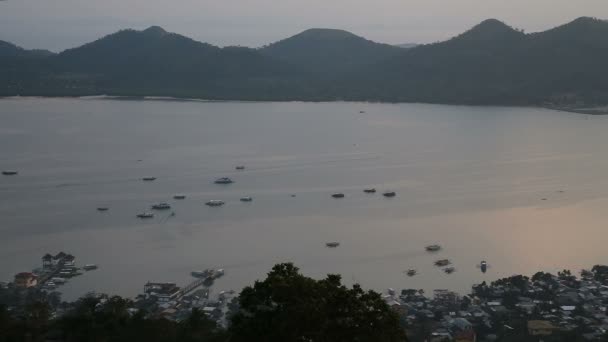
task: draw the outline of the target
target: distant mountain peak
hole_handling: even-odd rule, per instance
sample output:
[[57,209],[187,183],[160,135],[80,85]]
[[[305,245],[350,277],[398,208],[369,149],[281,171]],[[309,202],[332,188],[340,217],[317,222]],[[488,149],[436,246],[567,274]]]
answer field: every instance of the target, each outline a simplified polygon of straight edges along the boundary
[[157,26],[150,26],[150,27],[142,31],[142,33],[154,35],[158,35],[160,36],[168,34],[169,33],[162,28],[163,27]]
[[455,38],[457,40],[465,40],[484,41],[517,37],[523,37],[524,33],[517,30],[497,19],[486,19],[469,30],[460,35]]
[[337,40],[347,38],[360,38],[360,37],[350,32],[343,30],[339,29],[319,28],[312,28],[304,31],[294,36],[295,37],[312,39],[327,40]]

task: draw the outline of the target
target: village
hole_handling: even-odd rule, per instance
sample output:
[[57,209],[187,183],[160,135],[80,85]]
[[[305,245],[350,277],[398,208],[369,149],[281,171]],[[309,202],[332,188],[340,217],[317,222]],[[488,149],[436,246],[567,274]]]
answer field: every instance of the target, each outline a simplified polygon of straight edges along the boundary
[[[608,334],[608,266],[595,266],[590,270],[582,270],[579,277],[566,270],[554,274],[539,272],[530,277],[517,275],[492,282],[473,285],[470,295],[461,295],[448,290],[436,290],[428,297],[423,290],[408,289],[397,291],[391,288],[382,298],[397,313],[410,341],[442,342],[447,341],[570,341],[575,337],[589,341],[605,341]],[[141,294],[129,302],[129,313],[143,312],[147,317],[162,318],[178,322],[186,320],[195,308],[223,327],[227,327],[231,315],[239,309],[236,291],[213,291],[214,281],[225,274],[223,268],[191,272],[195,280],[186,286],[180,287],[174,283],[159,283],[149,282],[144,284]],[[94,270],[93,265],[81,268],[76,266],[75,257],[62,252],[54,256],[44,255],[41,269],[17,274],[12,283],[0,283],[0,299],[9,311],[18,312],[24,308],[24,298],[47,300],[52,305],[53,317],[59,317],[73,307],[75,303],[63,303],[58,299],[57,284],[49,287],[49,282],[57,282],[56,278],[67,279],[81,274],[80,270]],[[113,298],[107,295],[91,293],[100,309]]]

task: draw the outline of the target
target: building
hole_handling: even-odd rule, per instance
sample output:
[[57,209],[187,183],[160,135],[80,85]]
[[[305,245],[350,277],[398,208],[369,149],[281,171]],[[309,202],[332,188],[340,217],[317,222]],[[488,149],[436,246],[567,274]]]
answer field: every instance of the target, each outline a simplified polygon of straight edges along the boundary
[[15,276],[14,283],[16,287],[21,288],[30,288],[36,286],[38,282],[37,283],[37,278],[38,278],[35,274],[28,272],[23,272],[16,275]]
[[155,283],[149,282],[144,285],[144,292],[147,296],[156,298],[158,302],[168,302],[174,299],[178,296],[180,292],[180,288],[174,283]]
[[47,253],[42,258],[43,269],[48,269],[53,267],[53,256]]
[[554,331],[558,330],[558,328],[554,326],[551,322],[542,320],[529,320],[527,326],[528,324],[528,331],[530,335],[535,336],[547,336],[552,335]]

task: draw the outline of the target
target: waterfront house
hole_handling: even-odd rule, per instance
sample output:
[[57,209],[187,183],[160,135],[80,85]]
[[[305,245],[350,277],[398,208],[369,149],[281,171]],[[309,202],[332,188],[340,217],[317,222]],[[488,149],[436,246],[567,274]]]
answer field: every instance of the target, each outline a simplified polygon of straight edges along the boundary
[[144,293],[148,296],[156,298],[158,302],[168,302],[176,298],[179,294],[180,288],[174,283],[157,283],[147,282],[144,287]]
[[556,331],[560,329],[555,326],[550,322],[545,320],[529,320],[527,326],[528,324],[528,331],[531,336],[547,336],[551,335]]
[[53,267],[53,256],[47,253],[42,258],[43,269],[48,269]]
[[16,275],[15,276],[14,283],[16,287],[21,288],[29,288],[33,287],[37,285],[37,279],[38,277],[34,274],[30,272],[23,272]]

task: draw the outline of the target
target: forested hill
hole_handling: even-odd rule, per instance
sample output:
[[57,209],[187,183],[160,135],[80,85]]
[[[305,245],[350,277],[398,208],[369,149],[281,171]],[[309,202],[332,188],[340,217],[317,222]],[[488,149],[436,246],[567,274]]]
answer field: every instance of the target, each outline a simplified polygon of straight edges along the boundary
[[76,96],[81,95],[169,96],[229,100],[367,100],[371,101],[514,105],[571,104],[587,105],[608,104],[608,22],[584,17],[544,32],[527,34],[492,18],[447,41],[405,49],[374,42],[342,30],[312,29],[258,49],[239,47],[220,48],[154,27],[142,31],[123,30],[88,44],[56,54],[48,52],[22,49],[6,42],[0,42],[0,95]]

